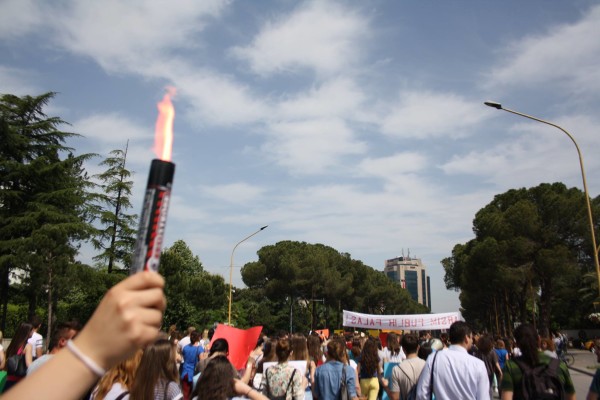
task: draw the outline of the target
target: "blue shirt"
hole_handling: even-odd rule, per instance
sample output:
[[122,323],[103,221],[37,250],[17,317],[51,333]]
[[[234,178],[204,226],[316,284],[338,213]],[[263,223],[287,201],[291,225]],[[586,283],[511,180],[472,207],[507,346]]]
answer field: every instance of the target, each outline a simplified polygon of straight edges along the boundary
[[199,357],[204,351],[203,347],[199,346],[194,346],[190,344],[186,346],[182,349],[183,362],[181,370],[181,374],[180,378],[189,382],[193,381],[194,372],[196,364],[198,361]]
[[503,369],[506,361],[506,357],[508,353],[509,352],[505,349],[503,348],[501,349],[499,348],[494,350],[497,354],[499,363],[501,369]]
[[342,375],[342,368],[345,369],[347,387],[352,397],[356,397],[356,390],[355,371],[348,365],[344,366],[340,361],[329,361],[316,368],[315,376],[314,395],[319,400],[338,400],[340,393],[340,386]]

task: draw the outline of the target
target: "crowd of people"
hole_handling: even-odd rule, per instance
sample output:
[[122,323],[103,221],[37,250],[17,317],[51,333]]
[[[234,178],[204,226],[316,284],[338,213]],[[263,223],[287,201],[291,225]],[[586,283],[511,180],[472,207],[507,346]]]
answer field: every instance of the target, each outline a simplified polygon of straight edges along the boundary
[[[557,359],[557,343],[552,338],[540,338],[533,326],[525,324],[519,326],[511,339],[475,334],[466,322],[458,321],[436,339],[427,332],[398,334],[389,332],[383,344],[379,337],[370,337],[364,333],[353,333],[325,338],[320,335],[281,332],[270,337],[261,336],[242,369],[236,369],[229,359],[229,342],[222,338],[212,340],[213,330],[200,331],[191,327],[182,335],[172,326],[166,333],[159,330],[165,305],[161,277],[152,272],[133,275],[109,291],[84,329],[72,323],[58,323],[48,341],[48,351],[44,354],[38,319],[20,324],[6,351],[0,350],[0,365],[8,374],[3,397],[9,400],[37,397],[63,399],[120,400],[126,399],[205,400],[225,400],[235,398],[248,398],[252,400],[330,400],[349,399],[377,400],[383,397],[393,400],[410,399],[492,399],[495,391],[503,400],[539,398],[541,391],[550,398],[575,399],[575,390],[566,365]],[[588,398],[597,398],[600,387],[600,374],[596,374]],[[24,364],[19,368],[13,361],[18,358]]]

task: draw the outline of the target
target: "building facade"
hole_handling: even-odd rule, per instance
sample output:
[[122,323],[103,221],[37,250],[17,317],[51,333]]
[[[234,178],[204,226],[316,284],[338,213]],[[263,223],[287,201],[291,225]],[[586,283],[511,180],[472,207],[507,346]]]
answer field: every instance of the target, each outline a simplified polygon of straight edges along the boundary
[[403,289],[407,290],[413,299],[419,303],[431,309],[430,283],[430,279],[426,272],[426,266],[417,258],[411,258],[410,255],[408,257],[402,256],[386,260],[385,264],[384,273],[392,280],[399,283]]

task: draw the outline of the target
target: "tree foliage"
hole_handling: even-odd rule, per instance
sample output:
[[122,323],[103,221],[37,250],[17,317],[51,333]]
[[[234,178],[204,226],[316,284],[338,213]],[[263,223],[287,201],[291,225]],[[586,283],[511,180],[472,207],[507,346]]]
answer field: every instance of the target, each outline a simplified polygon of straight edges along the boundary
[[127,152],[128,146],[123,150],[118,149],[111,151],[109,156],[101,162],[101,166],[106,167],[105,171],[94,176],[100,181],[101,192],[95,194],[94,215],[100,226],[91,240],[96,250],[102,251],[93,259],[99,262],[106,262],[107,272],[111,273],[114,267],[123,270],[128,270],[131,262],[131,256],[135,242],[135,224],[138,217],[134,214],[128,214],[127,210],[132,207],[130,199],[134,181],[130,180],[132,174],[126,167]]
[[584,193],[575,188],[567,188],[563,183],[542,184],[530,189],[514,189],[496,196],[493,201],[478,212],[473,222],[475,238],[464,244],[457,244],[452,251],[452,256],[443,260],[446,287],[461,291],[460,298],[464,316],[481,327],[510,334],[511,328],[516,321],[531,321],[538,324],[542,332],[562,326],[580,326],[581,312],[589,311],[591,303],[582,303],[577,289],[581,288],[583,275],[593,270],[592,251]]
[[66,139],[77,135],[58,129],[66,123],[57,117],[48,117],[43,109],[55,94],[47,93],[36,97],[4,95],[0,98],[0,261],[4,323],[10,273],[21,271],[29,301],[29,314],[34,313],[41,296],[46,294],[48,307],[48,326],[52,319],[52,308],[56,291],[62,290],[56,277],[63,275],[78,251],[78,242],[88,237],[92,228],[88,222],[88,192],[90,188],[89,180],[82,166],[84,161],[90,158],[91,154],[75,156],[70,148],[65,145]]
[[[309,244],[305,242],[283,241],[276,244],[263,247],[258,252],[259,260],[245,265],[242,269],[242,278],[250,293],[244,294],[245,298],[263,299],[281,312],[272,321],[272,327],[279,329],[289,329],[290,314],[298,316],[293,325],[297,329],[305,330],[328,326],[341,325],[340,313],[344,309],[374,314],[399,314],[426,313],[427,309],[411,299],[409,294],[398,285],[387,278],[383,273],[365,265],[360,261],[351,259],[349,255],[322,244]],[[260,315],[260,307],[256,307],[255,314]]]
[[159,271],[165,278],[165,290],[168,306],[164,316],[165,325],[169,326],[173,324],[182,329],[191,325],[198,327],[208,326],[218,321],[223,321],[227,318],[228,290],[222,277],[208,273],[203,268],[199,258],[195,256],[184,241],[178,240],[171,247],[164,250],[162,254]]

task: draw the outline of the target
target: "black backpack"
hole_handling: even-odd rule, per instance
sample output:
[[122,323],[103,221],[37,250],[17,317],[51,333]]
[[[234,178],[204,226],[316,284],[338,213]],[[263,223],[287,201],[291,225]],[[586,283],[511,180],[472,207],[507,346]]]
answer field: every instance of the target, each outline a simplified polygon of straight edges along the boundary
[[520,359],[513,359],[521,370],[523,375],[521,385],[523,395],[523,399],[550,400],[565,400],[565,394],[563,386],[558,376],[559,360],[552,357],[547,365],[538,365],[532,368]]

